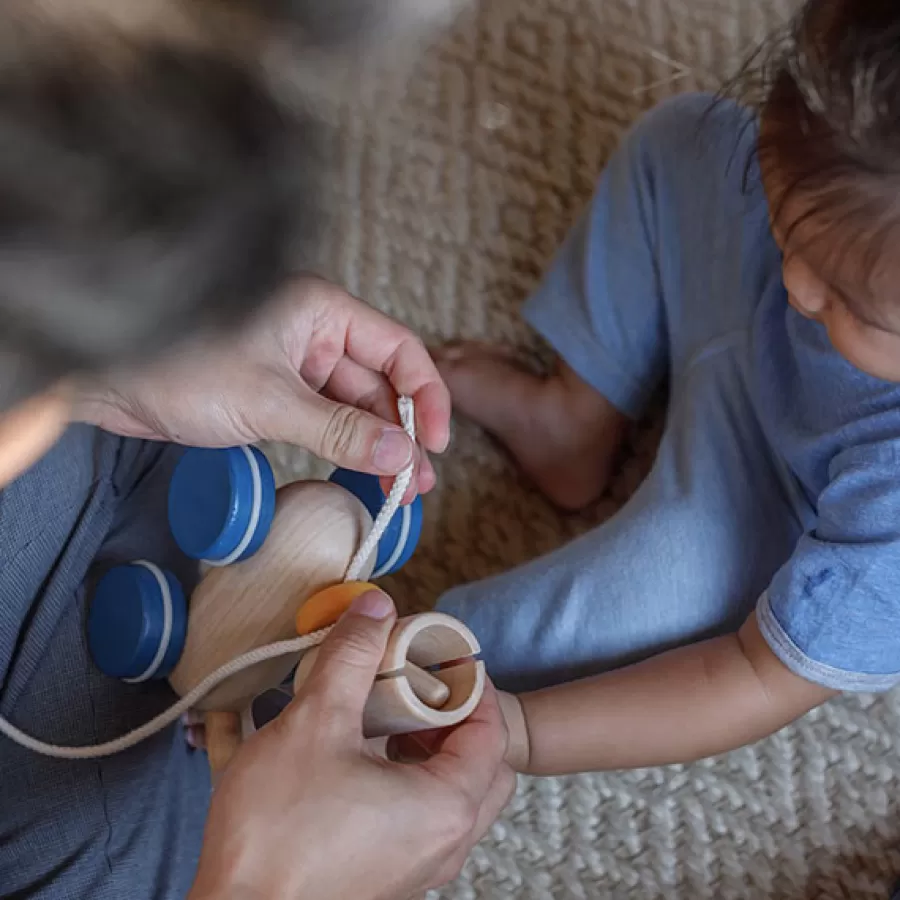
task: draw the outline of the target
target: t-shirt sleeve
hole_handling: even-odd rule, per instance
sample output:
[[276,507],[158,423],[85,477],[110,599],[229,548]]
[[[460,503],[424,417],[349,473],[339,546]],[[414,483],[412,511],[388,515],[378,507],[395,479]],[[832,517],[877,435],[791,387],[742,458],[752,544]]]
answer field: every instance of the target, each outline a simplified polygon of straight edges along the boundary
[[653,144],[647,135],[660,115],[645,118],[630,132],[601,175],[594,196],[562,244],[536,290],[522,308],[523,318],[553,349],[570,368],[626,415],[639,419],[664,377],[667,359],[665,315],[657,268],[655,238],[658,227],[651,173],[660,177],[649,158]]
[[900,440],[895,439],[857,445],[838,452],[830,462],[827,486],[819,496],[816,525],[802,537],[789,561],[777,572],[757,609],[761,631],[776,655],[796,674],[832,689],[844,691],[884,691],[900,683]]
[[[710,221],[742,221],[750,234],[768,223],[765,203],[749,203],[742,166],[732,163],[751,153],[756,138],[752,112],[733,103],[702,94],[682,94],[668,99],[641,117],[628,131],[600,177],[593,198],[557,253],[538,287],[521,311],[525,320],[580,377],[632,419],[641,417],[669,372],[672,353],[670,323],[696,314],[689,298],[698,288],[685,274],[718,236]],[[717,243],[717,253],[732,253],[731,245]],[[729,234],[742,235],[744,229],[732,229]]]

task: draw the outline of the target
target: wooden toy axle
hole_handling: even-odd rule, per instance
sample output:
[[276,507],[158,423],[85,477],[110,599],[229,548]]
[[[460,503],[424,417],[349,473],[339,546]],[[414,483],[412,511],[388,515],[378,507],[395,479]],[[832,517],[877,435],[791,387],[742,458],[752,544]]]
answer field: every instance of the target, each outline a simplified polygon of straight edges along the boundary
[[[474,657],[481,651],[476,638],[462,623],[441,613],[431,612],[400,619],[392,634],[364,713],[363,729],[366,737],[373,738],[453,726],[465,720],[475,710],[483,694],[485,679],[484,663]],[[293,679],[295,692],[300,690],[315,662],[318,647],[304,654]],[[440,697],[446,695],[438,707],[430,702],[433,680],[443,685]]]
[[432,708],[437,709],[442,708],[450,697],[450,689],[446,684],[424,670],[408,662],[400,674],[408,681],[411,689],[418,699]]

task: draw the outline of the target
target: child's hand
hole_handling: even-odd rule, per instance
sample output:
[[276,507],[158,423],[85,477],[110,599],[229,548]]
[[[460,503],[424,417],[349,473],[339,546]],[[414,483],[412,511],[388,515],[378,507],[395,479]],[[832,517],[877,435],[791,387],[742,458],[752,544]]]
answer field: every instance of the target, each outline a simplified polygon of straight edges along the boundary
[[413,446],[398,424],[397,395],[410,395],[415,401],[418,439],[424,451],[442,453],[449,441],[450,397],[425,346],[412,332],[335,286],[316,278],[297,280],[237,338],[193,342],[146,371],[128,373],[82,394],[76,409],[80,419],[125,436],[165,440],[191,446],[223,447],[269,440],[296,444],[339,466],[392,478],[414,458],[417,469],[407,500],[434,487],[434,473],[426,454]]
[[[530,740],[524,710],[520,699],[515,695],[505,692],[497,692],[497,699],[507,732],[507,749],[504,762],[515,772],[524,773],[528,772],[530,761]],[[439,752],[445,739],[453,730],[441,729],[393,737],[388,740],[388,754],[394,760],[408,762],[424,761]]]

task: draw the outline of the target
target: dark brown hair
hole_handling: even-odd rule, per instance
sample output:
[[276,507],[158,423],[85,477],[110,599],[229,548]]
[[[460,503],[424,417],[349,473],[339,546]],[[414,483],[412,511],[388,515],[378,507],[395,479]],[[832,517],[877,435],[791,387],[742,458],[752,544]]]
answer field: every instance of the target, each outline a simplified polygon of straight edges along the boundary
[[900,232],[900,4],[893,0],[807,0],[787,26],[774,34],[749,61],[738,82],[752,87],[752,100],[760,112],[760,133],[755,156],[761,167],[776,167],[782,187],[774,214],[792,197],[803,195],[804,213],[789,224],[785,240],[802,225],[814,222],[816,239],[823,236],[833,227],[840,227],[842,243],[838,254],[856,253],[867,270],[883,255],[887,242]]

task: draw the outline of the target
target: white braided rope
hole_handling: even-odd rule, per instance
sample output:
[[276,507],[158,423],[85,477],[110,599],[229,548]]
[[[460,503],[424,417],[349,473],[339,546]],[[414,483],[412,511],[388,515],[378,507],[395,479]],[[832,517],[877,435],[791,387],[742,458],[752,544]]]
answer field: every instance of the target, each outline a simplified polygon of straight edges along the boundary
[[[414,471],[411,465],[397,476],[386,501],[375,520],[371,531],[352,559],[347,572],[345,580],[350,582],[358,580],[368,560],[376,548],[388,525],[399,508],[403,497],[410,483]],[[398,402],[401,424],[415,444],[416,437],[413,400],[407,397],[401,397]]]
[[260,647],[246,653],[215,670],[179,701],[150,721],[121,737],[102,744],[79,747],[66,747],[49,744],[29,736],[0,716],[0,732],[22,746],[43,755],[61,759],[92,759],[115,754],[134,746],[172,724],[212,690],[228,678],[249,667],[280,656],[305,651],[321,643],[330,631],[330,627],[305,636]]
[[[253,649],[230,661],[211,673],[175,704],[145,724],[118,738],[101,744],[76,747],[59,746],[39,740],[25,733],[4,718],[0,716],[0,733],[25,748],[42,755],[59,759],[81,760],[98,758],[116,754],[134,746],[171,725],[222,682],[245,669],[277,657],[301,653],[321,644],[334,626],[329,626],[311,634]],[[370,532],[352,559],[344,578],[345,582],[358,580],[367,562],[400,504],[412,478],[413,468],[412,463],[396,479],[391,491]],[[399,403],[401,421],[407,433],[415,442],[414,407],[411,398],[401,397]]]

